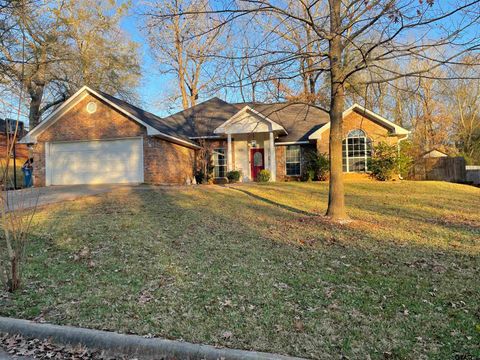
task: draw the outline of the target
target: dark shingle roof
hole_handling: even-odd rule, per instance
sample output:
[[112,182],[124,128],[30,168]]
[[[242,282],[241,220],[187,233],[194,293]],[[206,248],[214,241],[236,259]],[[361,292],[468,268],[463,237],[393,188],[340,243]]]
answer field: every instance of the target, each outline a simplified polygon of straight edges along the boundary
[[193,137],[210,136],[214,135],[213,131],[222,124],[239,111],[239,109],[234,105],[228,103],[216,97],[213,98],[190,108],[167,117],[161,120],[163,126],[174,130],[179,134],[186,137]]
[[125,101],[103,92],[96,90],[100,95],[104,97],[109,101],[113,103],[137,118],[152,127],[156,129],[162,133],[188,142],[194,144],[189,138],[188,136],[184,136],[181,131],[177,131],[177,130],[173,124],[165,123],[163,119],[151,113],[129,103]]
[[213,131],[243,108],[243,107],[248,106],[261,113],[273,121],[283,126],[287,130],[288,135],[280,137],[280,141],[285,142],[304,141],[308,140],[308,136],[329,121],[328,113],[322,109],[304,104],[296,104],[280,103],[272,104],[242,103],[230,104],[220,99],[215,97],[198,105],[165,118],[161,119],[161,123],[165,126],[175,130],[177,134],[187,137],[209,136],[214,135]]
[[273,121],[283,126],[289,134],[281,137],[278,141],[282,142],[307,141],[309,136],[318,129],[329,122],[329,115],[326,111],[314,106],[306,104],[292,103],[277,103],[271,104],[249,103],[239,103],[235,105],[240,109],[247,105],[259,112]]
[[289,135],[280,137],[279,142],[308,141],[308,136],[325,124],[330,120],[327,112],[316,107],[305,104],[276,103],[272,104],[250,103],[242,103],[230,104],[216,97],[167,117],[162,118],[99,90],[99,94],[131,114],[164,134],[189,141],[189,138],[214,135],[213,131],[244,107],[249,106],[285,128]]

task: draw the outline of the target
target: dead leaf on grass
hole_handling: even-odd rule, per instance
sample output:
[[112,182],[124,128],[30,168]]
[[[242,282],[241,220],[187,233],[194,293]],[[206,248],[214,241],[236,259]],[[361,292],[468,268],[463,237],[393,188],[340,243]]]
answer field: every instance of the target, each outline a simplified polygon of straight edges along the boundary
[[222,338],[226,340],[228,340],[232,338],[233,337],[233,333],[230,331],[224,331],[222,334]]

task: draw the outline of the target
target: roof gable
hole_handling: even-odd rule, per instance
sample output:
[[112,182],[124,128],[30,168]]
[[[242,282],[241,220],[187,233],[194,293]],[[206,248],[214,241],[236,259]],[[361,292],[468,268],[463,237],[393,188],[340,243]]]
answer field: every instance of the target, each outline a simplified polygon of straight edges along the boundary
[[[410,131],[373,112],[369,110],[358,104],[355,104],[343,112],[343,118],[344,118],[353,112],[356,112],[362,116],[366,117],[375,122],[376,122],[390,131],[394,135],[406,135],[410,134]],[[310,135],[308,139],[320,139],[322,133],[330,129],[330,122],[328,122],[319,129]]]
[[249,106],[245,106],[239,111],[226,121],[214,130],[215,134],[249,133],[260,132],[276,131],[284,134],[288,134],[284,127],[273,121],[263,114],[253,109]]
[[44,120],[28,133],[20,142],[23,143],[36,143],[37,137],[57,121],[89,94],[103,101],[113,108],[139,124],[145,127],[149,136],[159,136],[171,141],[192,147],[199,147],[187,139],[182,139],[170,134],[163,133],[157,129],[157,122],[162,119],[154,115],[124,101],[102,92],[93,90],[87,86],[84,86],[80,89]]
[[214,134],[214,130],[238,112],[239,108],[222,100],[217,97],[215,97],[184,110],[183,110],[165,118],[161,119],[161,129],[169,129],[182,136],[193,139],[195,138],[210,137]]

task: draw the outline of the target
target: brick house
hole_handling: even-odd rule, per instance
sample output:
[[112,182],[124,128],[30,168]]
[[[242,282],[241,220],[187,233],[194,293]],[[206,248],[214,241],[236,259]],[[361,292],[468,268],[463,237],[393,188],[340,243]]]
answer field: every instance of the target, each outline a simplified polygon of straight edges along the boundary
[[[214,98],[165,118],[161,118],[105,93],[84,86],[46,119],[24,137],[22,142],[33,146],[35,186],[78,184],[113,183],[185,184],[193,180],[198,153],[206,143],[213,149],[214,176],[220,181],[231,170],[241,170],[243,181],[252,181],[261,169],[270,169],[273,181],[299,178],[302,171],[303,155],[310,149],[328,153],[329,117],[326,111],[309,105],[278,103],[274,104],[228,103],[218,98]],[[358,105],[354,105],[344,112],[344,171],[349,172],[365,172],[373,144],[383,140],[395,145],[410,132],[388,120]]]

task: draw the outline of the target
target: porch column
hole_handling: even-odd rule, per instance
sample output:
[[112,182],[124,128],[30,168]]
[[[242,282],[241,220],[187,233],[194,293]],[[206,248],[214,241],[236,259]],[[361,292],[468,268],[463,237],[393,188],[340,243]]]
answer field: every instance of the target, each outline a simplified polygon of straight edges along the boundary
[[232,153],[232,138],[231,134],[228,134],[227,137],[227,171],[232,171],[233,169],[232,158],[233,160]]
[[273,131],[269,131],[269,137],[270,157],[270,165],[271,179],[272,181],[276,181],[276,155],[274,139],[274,135]]

